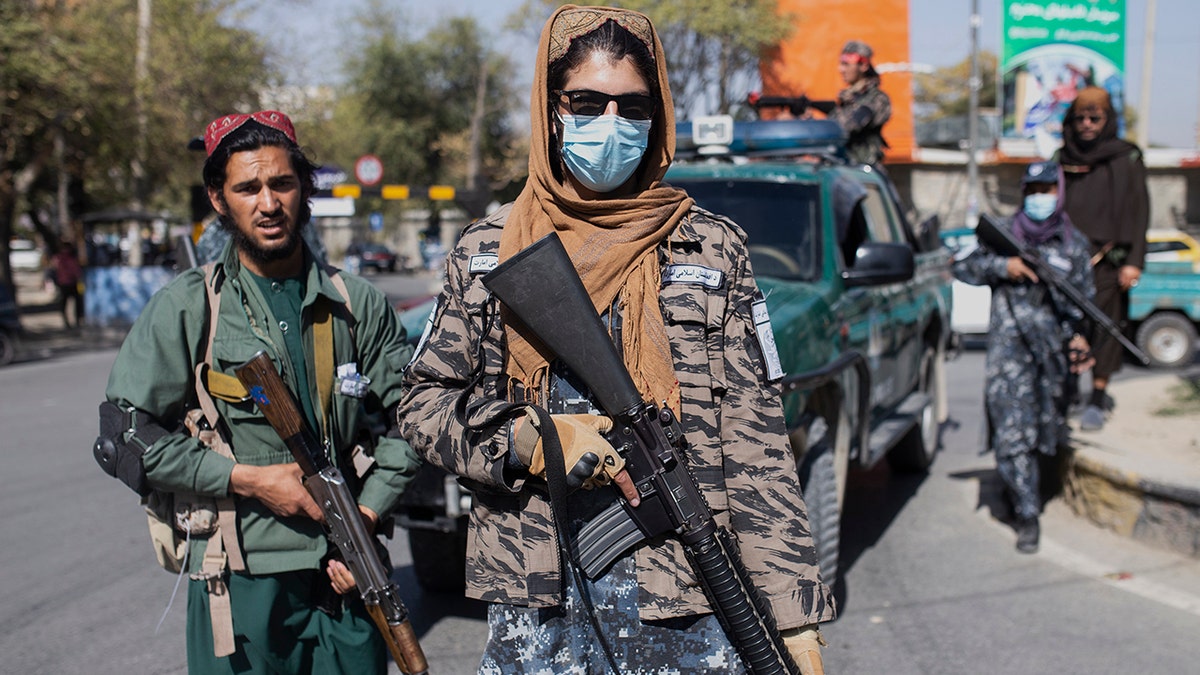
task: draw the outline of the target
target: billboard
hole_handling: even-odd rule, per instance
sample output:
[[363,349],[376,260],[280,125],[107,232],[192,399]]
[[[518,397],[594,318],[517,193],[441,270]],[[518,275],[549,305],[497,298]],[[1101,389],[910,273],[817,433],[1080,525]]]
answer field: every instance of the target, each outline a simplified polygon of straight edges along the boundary
[[1061,144],[1063,116],[1078,90],[1091,85],[1103,87],[1110,93],[1123,134],[1126,0],[1003,0],[1001,75],[1003,116],[1002,133],[1004,137],[1034,139],[1040,153],[1047,156]]

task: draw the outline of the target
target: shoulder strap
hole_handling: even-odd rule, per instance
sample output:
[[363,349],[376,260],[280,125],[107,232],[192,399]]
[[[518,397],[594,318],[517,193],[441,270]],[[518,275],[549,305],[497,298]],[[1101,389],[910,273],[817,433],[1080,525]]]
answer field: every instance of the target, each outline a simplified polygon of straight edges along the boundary
[[[193,577],[205,580],[208,585],[209,603],[215,655],[221,657],[233,654],[235,649],[230,598],[223,574],[227,563],[230,570],[245,571],[245,564],[237,534],[236,505],[233,497],[217,498],[218,529],[208,540],[200,572]],[[214,434],[214,440],[210,447],[223,456],[233,458],[232,450],[226,442],[218,427],[219,417],[206,383],[206,374],[211,371],[213,344],[217,331],[220,303],[219,289],[215,275],[215,263],[211,262],[204,266],[209,328],[204,360],[196,366],[196,392],[200,407]]]

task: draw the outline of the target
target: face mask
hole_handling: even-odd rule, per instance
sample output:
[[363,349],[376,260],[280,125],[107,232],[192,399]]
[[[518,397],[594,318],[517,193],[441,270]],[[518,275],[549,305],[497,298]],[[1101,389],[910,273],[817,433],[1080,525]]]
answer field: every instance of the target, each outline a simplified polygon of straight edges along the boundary
[[1055,212],[1059,198],[1056,194],[1042,193],[1036,193],[1025,196],[1024,203],[1024,210],[1028,217],[1036,221],[1044,221]]
[[648,144],[651,120],[632,120],[616,115],[602,115],[597,117],[570,115],[559,115],[563,125],[562,157],[569,170],[585,187],[599,193],[611,192],[630,178],[640,163]]

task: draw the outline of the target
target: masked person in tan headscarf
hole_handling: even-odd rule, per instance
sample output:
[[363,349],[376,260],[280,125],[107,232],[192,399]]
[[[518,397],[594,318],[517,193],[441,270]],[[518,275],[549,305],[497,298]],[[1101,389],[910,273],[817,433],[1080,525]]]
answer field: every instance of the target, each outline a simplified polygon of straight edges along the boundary
[[516,201],[466,228],[448,262],[444,289],[406,378],[407,394],[398,412],[402,433],[428,461],[458,475],[473,491],[465,586],[468,596],[489,601],[489,636],[480,673],[595,672],[746,672],[673,535],[654,536],[632,547],[593,579],[573,570],[573,551],[559,551],[545,480],[547,469],[538,430],[529,416],[505,414],[518,402],[548,409],[562,442],[565,468],[579,488],[567,498],[571,542],[584,522],[622,498],[638,503],[621,458],[603,434],[612,426],[575,373],[536,345],[481,283],[481,276],[550,232],[557,233],[643,398],[676,412],[688,442],[686,461],[718,523],[733,532],[746,567],[784,635],[785,645],[804,673],[821,673],[819,623],[835,617],[829,589],[818,578],[815,552],[779,400],[779,383],[768,378],[771,351],[762,349],[752,313],[761,297],[750,269],[744,234],[735,224],[695,207],[686,193],[661,182],[675,152],[675,121],[662,47],[647,16],[609,8],[564,6],[549,19],[541,37],[531,100],[532,132],[528,182]]

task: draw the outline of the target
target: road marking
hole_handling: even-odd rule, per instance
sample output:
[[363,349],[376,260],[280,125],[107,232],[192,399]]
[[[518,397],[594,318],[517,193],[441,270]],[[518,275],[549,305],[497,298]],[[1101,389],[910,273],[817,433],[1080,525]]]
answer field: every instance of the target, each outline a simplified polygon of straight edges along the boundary
[[1141,577],[1135,573],[1130,575],[1107,564],[1093,559],[1043,537],[1040,547],[1040,554],[1058,564],[1077,573],[1094,578],[1115,588],[1130,592],[1153,601],[1173,607],[1200,617],[1200,596]]

